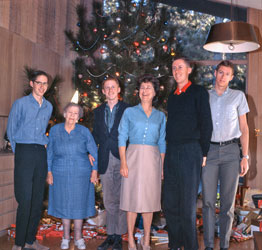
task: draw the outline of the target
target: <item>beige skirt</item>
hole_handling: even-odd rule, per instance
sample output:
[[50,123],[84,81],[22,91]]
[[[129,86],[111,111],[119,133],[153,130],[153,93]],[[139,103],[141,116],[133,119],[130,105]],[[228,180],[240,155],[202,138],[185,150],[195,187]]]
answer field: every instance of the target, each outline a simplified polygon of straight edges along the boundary
[[145,212],[153,212],[161,210],[161,158],[158,146],[143,145],[135,144],[130,144],[126,152],[128,171],[128,178],[122,177],[121,187],[120,202],[120,209],[127,211],[140,213]]

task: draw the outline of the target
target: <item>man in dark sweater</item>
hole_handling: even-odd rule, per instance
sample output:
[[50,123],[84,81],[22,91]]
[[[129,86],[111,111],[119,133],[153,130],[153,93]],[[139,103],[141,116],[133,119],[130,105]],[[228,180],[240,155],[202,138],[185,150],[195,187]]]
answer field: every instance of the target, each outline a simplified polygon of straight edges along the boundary
[[117,99],[120,92],[120,88],[118,80],[112,77],[108,77],[102,84],[102,91],[106,98],[106,102],[96,109],[94,111],[94,120],[93,135],[95,140],[99,147],[98,150],[98,170],[102,184],[103,190],[103,199],[106,212],[107,233],[108,235],[107,239],[98,247],[98,250],[105,250],[112,246],[112,250],[122,250],[122,244],[121,235],[127,232],[126,212],[119,209],[121,184],[120,165],[120,159],[118,147],[118,128],[123,112],[129,105]]
[[177,84],[176,90],[169,95],[167,108],[168,114],[166,134],[167,148],[164,169],[164,210],[167,223],[170,249],[180,249],[183,245],[185,250],[197,250],[198,246],[196,226],[196,203],[201,171],[201,166],[205,166],[207,153],[209,149],[209,145],[212,132],[212,123],[208,92],[201,86],[192,84],[188,79],[189,75],[192,70],[190,63],[186,58],[175,58],[172,64],[172,70],[174,78]]

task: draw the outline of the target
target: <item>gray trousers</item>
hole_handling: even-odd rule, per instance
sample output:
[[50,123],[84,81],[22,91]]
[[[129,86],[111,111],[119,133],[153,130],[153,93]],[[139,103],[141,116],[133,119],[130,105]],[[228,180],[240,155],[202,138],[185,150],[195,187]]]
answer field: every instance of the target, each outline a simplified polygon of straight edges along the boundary
[[110,151],[108,167],[105,174],[99,176],[102,182],[103,196],[103,200],[106,212],[107,234],[110,235],[116,234],[121,235],[126,233],[127,229],[126,212],[119,209],[120,201],[121,180],[120,169],[120,160],[113,156]]
[[217,195],[217,190],[218,180],[220,183],[220,211],[219,215],[220,237],[220,248],[228,248],[234,216],[234,209],[235,197],[237,189],[240,170],[240,150],[237,143],[234,143],[224,146],[210,144],[210,149],[208,153],[206,166],[202,170],[203,205],[203,214],[204,236],[204,242],[206,247],[214,247],[214,242],[215,220],[216,220],[215,213],[215,206]]

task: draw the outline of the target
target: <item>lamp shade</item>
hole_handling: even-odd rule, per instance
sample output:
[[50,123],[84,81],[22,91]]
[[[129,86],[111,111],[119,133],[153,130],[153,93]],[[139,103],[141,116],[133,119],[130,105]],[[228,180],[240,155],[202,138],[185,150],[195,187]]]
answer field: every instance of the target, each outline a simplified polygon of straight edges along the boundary
[[254,28],[252,25],[245,22],[241,22],[231,21],[232,22],[221,23],[213,25],[210,30],[205,45],[202,47],[206,50],[214,52],[227,53],[239,53],[253,51],[260,48],[256,35]]

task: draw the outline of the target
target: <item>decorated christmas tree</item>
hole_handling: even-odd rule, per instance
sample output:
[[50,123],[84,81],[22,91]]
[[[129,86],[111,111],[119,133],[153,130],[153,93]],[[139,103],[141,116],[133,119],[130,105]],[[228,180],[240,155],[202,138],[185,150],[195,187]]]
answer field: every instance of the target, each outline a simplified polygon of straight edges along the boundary
[[167,100],[167,96],[171,89],[173,83],[170,85],[170,68],[172,59],[176,54],[177,41],[175,35],[175,27],[168,24],[169,16],[168,8],[160,7],[151,1],[141,1],[137,3],[130,1],[117,1],[117,6],[115,10],[109,10],[97,2],[93,2],[93,15],[91,19],[87,17],[87,9],[82,5],[77,6],[78,24],[79,29],[76,35],[70,30],[65,32],[72,45],[72,49],[79,53],[74,63],[75,72],[73,81],[77,90],[79,91],[80,103],[85,109],[86,115],[83,122],[88,125],[90,123],[92,110],[102,103],[104,97],[101,93],[101,83],[109,76],[113,76],[118,78],[121,84],[121,98],[132,105],[137,104],[136,89],[136,81],[138,77],[146,73],[152,74],[159,79],[161,92],[158,104],[160,109],[164,109]]

